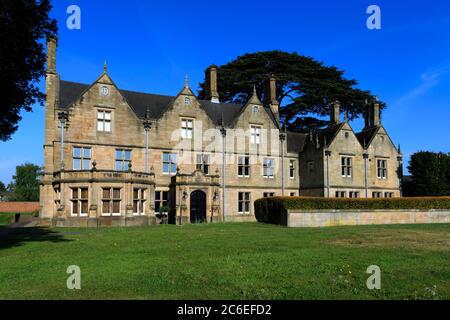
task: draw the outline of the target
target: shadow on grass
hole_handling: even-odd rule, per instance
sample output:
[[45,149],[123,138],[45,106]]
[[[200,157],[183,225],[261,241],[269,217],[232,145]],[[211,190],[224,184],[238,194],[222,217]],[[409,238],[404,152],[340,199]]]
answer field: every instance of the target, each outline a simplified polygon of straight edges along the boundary
[[0,250],[23,245],[29,242],[68,242],[73,240],[66,239],[63,234],[53,231],[47,228],[40,227],[24,228],[11,228],[0,226]]

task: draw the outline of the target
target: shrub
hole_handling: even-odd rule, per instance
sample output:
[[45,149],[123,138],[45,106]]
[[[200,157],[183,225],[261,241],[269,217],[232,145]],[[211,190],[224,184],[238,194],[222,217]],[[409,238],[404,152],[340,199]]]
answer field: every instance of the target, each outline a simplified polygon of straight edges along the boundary
[[254,204],[256,218],[259,222],[263,222],[277,224],[286,225],[287,215],[287,210],[367,210],[384,209],[388,210],[405,209],[450,209],[450,197],[424,197],[402,198],[361,198],[357,199],[343,198],[328,198],[306,197],[274,197],[270,198],[264,198],[256,200]]

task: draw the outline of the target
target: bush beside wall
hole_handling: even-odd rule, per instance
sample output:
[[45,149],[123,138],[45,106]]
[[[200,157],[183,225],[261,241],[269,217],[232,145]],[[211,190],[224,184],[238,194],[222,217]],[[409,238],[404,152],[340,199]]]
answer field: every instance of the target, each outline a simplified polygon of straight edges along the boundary
[[423,209],[427,210],[436,209],[450,209],[450,197],[425,197],[403,198],[361,198],[357,199],[343,198],[326,198],[304,197],[274,197],[270,198],[264,198],[256,200],[254,204],[256,220],[261,222],[284,225],[287,225],[287,216],[288,210],[303,210],[307,211],[314,210],[389,210],[414,209]]

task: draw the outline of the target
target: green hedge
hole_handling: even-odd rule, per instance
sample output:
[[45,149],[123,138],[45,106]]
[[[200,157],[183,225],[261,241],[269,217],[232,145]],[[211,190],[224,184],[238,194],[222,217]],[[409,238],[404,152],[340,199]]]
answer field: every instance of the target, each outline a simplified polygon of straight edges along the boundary
[[255,214],[256,218],[259,222],[263,222],[277,224],[286,225],[287,215],[287,210],[325,210],[329,209],[342,210],[364,210],[385,209],[389,210],[404,209],[450,209],[450,197],[425,197],[403,198],[361,198],[357,199],[343,198],[328,198],[306,197],[272,197],[270,198],[264,198],[256,200],[254,204],[255,208]]

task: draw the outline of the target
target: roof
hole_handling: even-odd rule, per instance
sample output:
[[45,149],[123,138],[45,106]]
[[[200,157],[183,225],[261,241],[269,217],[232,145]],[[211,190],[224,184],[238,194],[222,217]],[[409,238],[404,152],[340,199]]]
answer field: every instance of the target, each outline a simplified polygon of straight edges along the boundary
[[330,125],[325,128],[318,131],[319,142],[322,146],[323,145],[329,146],[330,144],[334,139],[338,132],[342,128],[345,123],[346,122],[340,122],[342,123],[332,124]]
[[376,134],[378,132],[379,126],[372,126],[374,127],[370,127],[356,134],[356,136],[360,143],[364,148],[369,145],[373,138]]
[[290,152],[295,153],[299,153],[303,151],[303,148],[305,144],[306,138],[308,134],[304,133],[291,132],[287,132],[287,151]]
[[[168,106],[175,98],[175,96],[171,96],[145,93],[119,89],[119,90],[139,118],[144,118],[148,107],[150,117],[155,119],[160,118]],[[231,125],[233,121],[239,113],[243,107],[243,105],[226,103],[214,103],[208,100],[199,100],[199,103],[214,123],[219,123],[223,116],[224,124],[227,125]],[[76,101],[76,99],[80,97],[84,91],[88,89],[90,85],[60,80],[60,95],[59,99],[61,108],[67,108]]]

